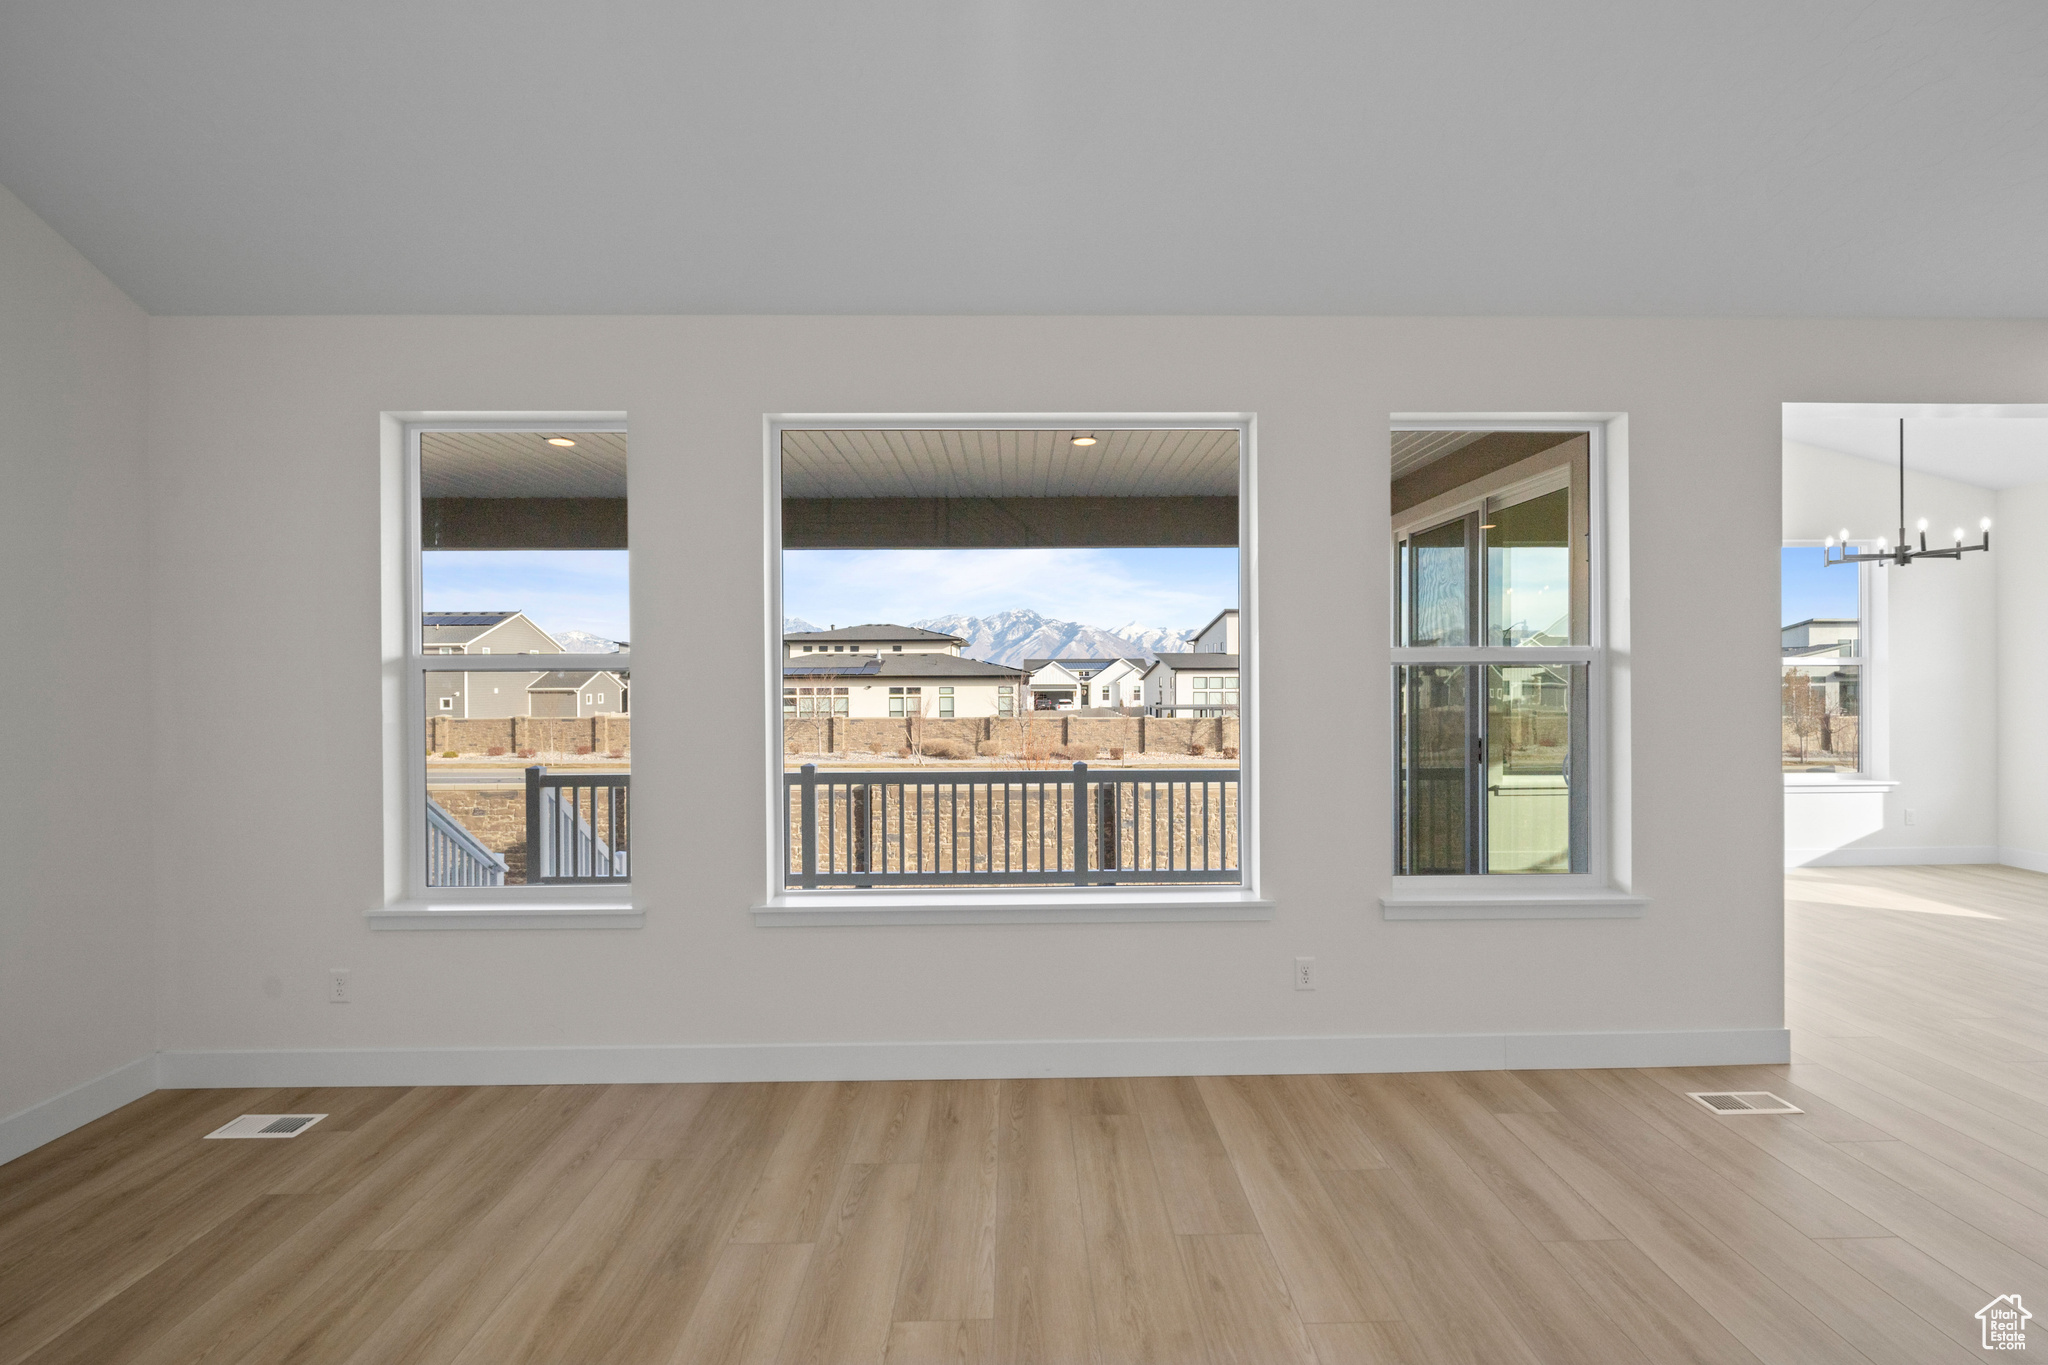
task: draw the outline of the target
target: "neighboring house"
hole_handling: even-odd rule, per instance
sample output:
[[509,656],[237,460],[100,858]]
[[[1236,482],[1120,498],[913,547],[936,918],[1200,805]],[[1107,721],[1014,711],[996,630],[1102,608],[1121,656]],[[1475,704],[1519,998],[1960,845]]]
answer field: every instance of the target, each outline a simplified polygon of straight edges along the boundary
[[1855,656],[1859,651],[1860,621],[1855,618],[1811,618],[1781,628],[1781,653],[1786,659]]
[[1086,707],[1136,707],[1142,704],[1142,678],[1146,665],[1142,659],[1111,658],[1063,659],[1025,659],[1023,667],[1029,674],[1028,688],[1033,708],[1065,710]]
[[628,679],[626,675],[607,671],[553,672],[543,673],[527,688],[528,704],[527,715],[535,717],[581,717],[604,714],[619,714],[628,712]]
[[1190,646],[1191,652],[1236,655],[1240,653],[1238,608],[1224,609],[1193,637]]
[[1239,702],[1239,656],[1234,653],[1209,652],[1163,654],[1144,672],[1144,704],[1152,715],[1209,716],[1237,714]]
[[958,656],[956,652],[937,649],[855,657],[842,655],[840,661],[801,658],[784,663],[782,708],[785,722],[835,715],[856,719],[888,719],[922,715],[930,719],[975,718],[1012,715],[1025,678],[1023,670]]
[[[562,646],[520,611],[423,613],[422,644],[427,655],[504,654],[552,654],[566,652]],[[543,672],[500,673],[430,672],[426,674],[426,714],[459,718],[504,718],[529,714],[527,689]]]
[[892,654],[929,653],[956,655],[966,642],[963,638],[922,629],[888,624],[868,624],[854,627],[787,634],[783,637],[788,660],[815,659],[817,655],[864,655],[876,657]]

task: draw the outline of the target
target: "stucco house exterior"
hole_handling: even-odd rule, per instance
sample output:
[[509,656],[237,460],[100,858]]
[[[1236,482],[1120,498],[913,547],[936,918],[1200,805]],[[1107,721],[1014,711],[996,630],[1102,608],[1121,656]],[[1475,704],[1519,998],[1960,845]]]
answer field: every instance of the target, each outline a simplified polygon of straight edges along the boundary
[[788,661],[783,668],[782,711],[786,721],[833,715],[857,719],[903,718],[918,715],[936,719],[1012,716],[1026,676],[1022,669],[962,657],[952,650],[907,650],[901,654],[890,652],[859,657],[840,656],[840,660]]
[[783,637],[788,660],[807,659],[820,662],[818,655],[862,655],[877,657],[890,654],[931,653],[957,655],[965,642],[963,638],[913,627],[872,623],[848,628],[787,634]]
[[1203,717],[1236,714],[1239,703],[1238,676],[1239,655],[1203,652],[1163,654],[1144,673],[1144,705],[1153,714]]
[[1142,678],[1146,665],[1142,659],[1115,658],[1063,659],[1026,659],[1023,666],[1029,674],[1028,690],[1033,708],[1062,710],[1089,707],[1136,707],[1142,704]]

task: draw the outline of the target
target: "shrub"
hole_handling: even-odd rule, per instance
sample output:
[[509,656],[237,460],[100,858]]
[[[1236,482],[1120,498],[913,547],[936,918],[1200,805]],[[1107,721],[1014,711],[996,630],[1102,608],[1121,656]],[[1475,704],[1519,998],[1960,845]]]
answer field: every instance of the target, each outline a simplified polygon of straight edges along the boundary
[[1237,759],[1239,755],[1239,751],[1237,746],[1224,746],[1218,751],[1223,758],[1233,760]]
[[607,752],[606,757],[615,760],[620,760],[626,757],[626,751],[621,749],[615,749]]
[[1004,757],[1009,752],[1002,743],[994,740],[983,740],[976,745],[976,752],[979,756],[988,757]]
[[453,749],[449,749],[441,752],[440,757],[447,759],[451,759],[459,757],[458,751]]
[[529,748],[517,750],[517,756],[522,759],[531,759],[536,757],[537,751]]
[[586,744],[576,746],[574,752],[580,756],[588,755],[592,753],[592,746]]
[[487,756],[494,757],[502,757],[508,752],[504,746],[492,746],[486,749]]
[[926,756],[943,759],[964,759],[974,756],[966,744],[957,741],[946,739],[933,739],[925,742],[923,748]]
[[1206,752],[1206,748],[1203,744],[1197,743],[1190,743],[1188,746],[1188,755],[1196,757],[1203,756]]
[[900,759],[907,759],[913,757],[913,751],[907,747],[902,747],[896,750],[896,756]]
[[1108,758],[1113,761],[1122,761],[1125,756],[1125,749],[1121,746],[1111,746],[1107,752]]
[[1098,751],[1096,746],[1081,744],[1064,744],[1050,750],[1053,756],[1070,761],[1084,761],[1094,758]]

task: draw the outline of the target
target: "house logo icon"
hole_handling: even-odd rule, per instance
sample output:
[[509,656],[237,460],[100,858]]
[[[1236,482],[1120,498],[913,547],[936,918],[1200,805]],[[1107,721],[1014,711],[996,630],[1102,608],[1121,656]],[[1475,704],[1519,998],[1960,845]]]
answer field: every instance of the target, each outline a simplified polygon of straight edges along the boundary
[[2025,1325],[2032,1315],[2023,1306],[2018,1294],[1997,1297],[1974,1315],[1983,1324],[1983,1350],[2026,1350]]

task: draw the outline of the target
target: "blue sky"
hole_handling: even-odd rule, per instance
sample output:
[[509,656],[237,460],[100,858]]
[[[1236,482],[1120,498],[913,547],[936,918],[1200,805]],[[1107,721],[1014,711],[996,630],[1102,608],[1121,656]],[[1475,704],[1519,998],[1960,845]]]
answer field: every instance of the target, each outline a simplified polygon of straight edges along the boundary
[[1781,580],[1782,624],[1789,625],[1803,620],[1819,618],[1855,618],[1858,614],[1858,570],[1845,566],[1825,567],[1823,547],[1781,547]]
[[1113,628],[1132,622],[1178,630],[1198,628],[1224,608],[1237,605],[1238,552],[1233,548],[902,550],[801,550],[784,552],[784,612],[821,627],[876,622],[902,623],[954,613],[983,616],[1018,607],[1096,627]]
[[422,553],[422,595],[424,611],[521,610],[547,631],[581,630],[611,640],[631,640],[627,551],[429,551]]

